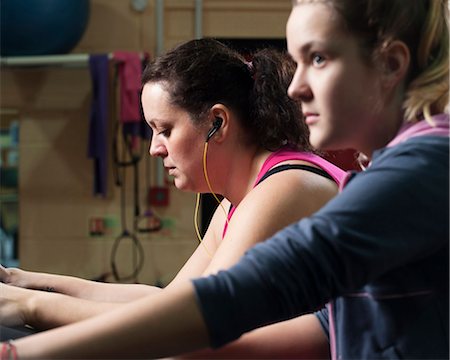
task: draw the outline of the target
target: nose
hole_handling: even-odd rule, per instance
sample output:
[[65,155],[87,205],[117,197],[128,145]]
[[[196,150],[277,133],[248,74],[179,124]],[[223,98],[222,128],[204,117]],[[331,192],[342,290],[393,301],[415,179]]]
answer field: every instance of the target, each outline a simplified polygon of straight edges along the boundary
[[300,100],[302,102],[307,102],[313,99],[313,94],[311,89],[307,80],[307,76],[303,67],[298,64],[290,85],[288,89],[288,93],[289,97],[296,100]]
[[149,150],[149,154],[154,157],[165,157],[167,154],[167,150],[165,146],[155,133],[153,133],[150,144]]

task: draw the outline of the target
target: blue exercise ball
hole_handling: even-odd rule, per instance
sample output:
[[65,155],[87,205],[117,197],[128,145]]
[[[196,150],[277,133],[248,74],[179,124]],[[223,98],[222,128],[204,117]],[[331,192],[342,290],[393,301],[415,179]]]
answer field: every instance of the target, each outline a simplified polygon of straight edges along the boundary
[[16,56],[62,54],[70,52],[78,42],[85,31],[89,16],[89,0],[0,0],[1,50],[1,56]]

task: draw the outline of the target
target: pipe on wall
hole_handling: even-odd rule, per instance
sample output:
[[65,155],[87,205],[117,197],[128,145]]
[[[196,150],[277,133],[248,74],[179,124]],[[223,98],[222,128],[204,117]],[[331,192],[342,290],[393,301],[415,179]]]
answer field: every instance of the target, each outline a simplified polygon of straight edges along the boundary
[[155,10],[156,38],[156,56],[161,55],[164,51],[164,0],[156,0]]
[[203,0],[195,0],[195,38],[198,39],[202,38],[203,36]]

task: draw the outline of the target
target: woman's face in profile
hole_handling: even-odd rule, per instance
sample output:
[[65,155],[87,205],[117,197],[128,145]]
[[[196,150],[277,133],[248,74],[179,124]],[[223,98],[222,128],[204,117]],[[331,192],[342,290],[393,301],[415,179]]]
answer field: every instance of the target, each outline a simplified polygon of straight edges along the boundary
[[288,50],[297,65],[295,74],[288,90],[289,96],[300,101],[306,122],[310,130],[310,141],[313,146],[320,149],[335,149],[352,148],[361,150],[372,135],[373,128],[377,123],[372,110],[377,107],[381,95],[375,71],[363,61],[356,38],[343,28],[341,17],[330,4],[321,2],[299,2],[292,10],[287,25],[287,38]]
[[205,186],[202,167],[202,156],[205,139],[205,134],[198,128],[194,125],[188,113],[182,109],[173,105],[169,101],[169,94],[160,83],[149,83],[144,86],[141,99],[145,118],[153,133],[149,151],[151,156],[161,157],[167,173],[173,177],[175,186],[179,189],[197,192]]

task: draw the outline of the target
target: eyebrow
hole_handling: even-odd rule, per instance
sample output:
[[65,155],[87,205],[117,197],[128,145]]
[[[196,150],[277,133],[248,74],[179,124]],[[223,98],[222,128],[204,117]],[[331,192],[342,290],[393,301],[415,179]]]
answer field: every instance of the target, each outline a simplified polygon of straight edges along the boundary
[[297,53],[298,53],[303,56],[310,53],[312,48],[315,46],[326,47],[326,43],[319,41],[311,40],[301,45],[300,48],[297,49]]
[[148,120],[148,124],[155,128],[168,126],[166,125],[171,123],[170,122],[169,120],[155,118],[151,118],[153,119]]
[[309,53],[315,42],[316,41],[310,41],[304,44],[298,49],[299,53],[304,54]]
[[150,126],[151,127],[156,129],[159,125],[160,127],[160,120],[158,119],[151,119],[147,121]]

